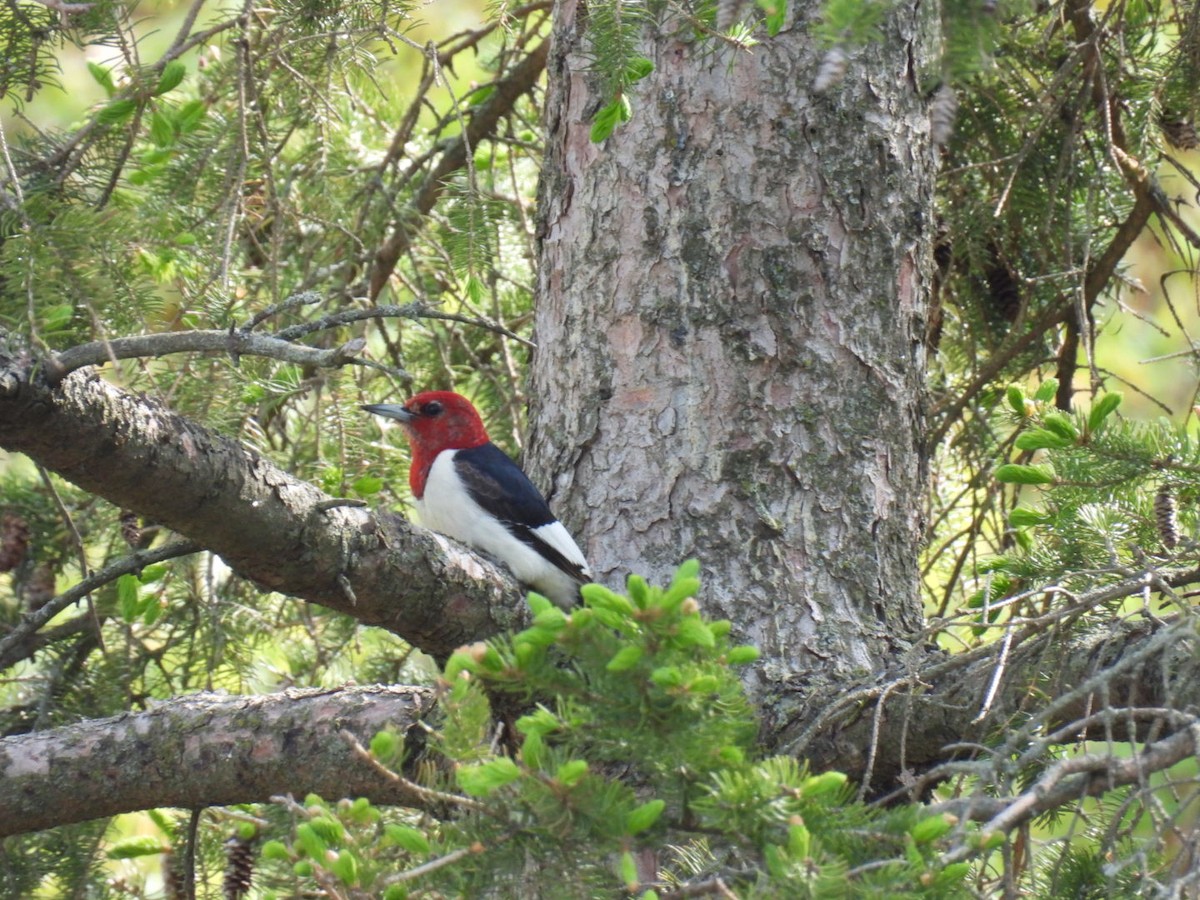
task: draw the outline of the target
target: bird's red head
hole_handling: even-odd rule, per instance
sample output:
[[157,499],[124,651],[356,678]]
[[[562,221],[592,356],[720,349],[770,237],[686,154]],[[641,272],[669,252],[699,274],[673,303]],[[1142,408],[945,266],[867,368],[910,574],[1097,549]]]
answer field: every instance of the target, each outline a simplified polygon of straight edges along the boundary
[[437,456],[444,450],[470,449],[488,443],[490,439],[477,410],[469,400],[457,393],[446,391],[431,391],[417,394],[402,405],[376,405],[363,407],[366,411],[399,420],[405,428],[412,451],[410,483],[414,496],[422,497],[429,470]]

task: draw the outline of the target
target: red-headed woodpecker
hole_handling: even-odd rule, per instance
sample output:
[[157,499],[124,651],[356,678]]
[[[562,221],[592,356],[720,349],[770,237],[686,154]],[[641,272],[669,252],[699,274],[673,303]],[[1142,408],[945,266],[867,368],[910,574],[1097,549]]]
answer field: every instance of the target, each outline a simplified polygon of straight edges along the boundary
[[410,484],[421,522],[430,529],[460,541],[503,562],[519,580],[566,609],[578,602],[578,586],[591,580],[590,568],[575,541],[551,512],[546,501],[513,460],[491,442],[476,408],[464,397],[451,391],[422,392],[401,405],[386,404],[362,406],[371,413],[401,421],[411,445]]

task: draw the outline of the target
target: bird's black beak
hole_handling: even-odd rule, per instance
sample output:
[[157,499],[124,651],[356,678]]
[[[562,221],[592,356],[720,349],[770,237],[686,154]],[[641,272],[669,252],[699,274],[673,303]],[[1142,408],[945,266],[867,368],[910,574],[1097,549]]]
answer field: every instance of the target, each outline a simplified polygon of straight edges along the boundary
[[393,404],[379,404],[377,405],[363,405],[361,408],[366,411],[373,414],[389,418],[396,419],[403,423],[409,423],[418,416],[403,405]]

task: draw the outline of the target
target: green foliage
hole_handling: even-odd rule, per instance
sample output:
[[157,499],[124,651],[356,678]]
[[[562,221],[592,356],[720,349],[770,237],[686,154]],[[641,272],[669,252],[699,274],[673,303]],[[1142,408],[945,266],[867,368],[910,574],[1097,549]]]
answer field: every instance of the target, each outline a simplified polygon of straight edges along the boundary
[[[956,897],[969,867],[939,865],[938,854],[959,824],[952,816],[924,814],[916,805],[882,813],[854,801],[845,776],[836,772],[813,774],[791,757],[758,758],[755,748],[756,723],[735,666],[755,656],[729,643],[729,623],[707,620],[700,614],[698,568],[694,561],[683,564],[670,585],[661,589],[631,575],[625,595],[589,584],[582,607],[567,614],[535,594],[528,598],[534,623],[521,632],[461,649],[446,664],[439,725],[431,739],[436,756],[420,767],[430,781],[413,789],[452,812],[435,823],[411,813],[381,813],[362,800],[334,805],[309,797],[293,831],[262,846],[262,861],[274,878],[335,879],[379,895],[389,887],[466,896],[511,895],[518,883],[523,896],[585,897],[648,890],[636,860],[641,850],[657,850],[668,885],[681,886],[717,877],[744,897]],[[508,708],[515,701],[525,706],[506,749],[494,739],[491,703]],[[370,744],[377,761],[395,767],[396,737],[385,731]]]
[[1036,397],[1022,401],[1015,447],[1028,453],[1039,452],[1046,460],[1035,465],[1007,464],[996,470],[996,479],[1017,485],[1045,485],[1036,495],[1024,496],[1008,517],[1012,528],[1021,529],[1023,552],[1006,555],[1002,570],[1024,578],[1044,578],[1068,571],[1089,570],[1082,583],[1095,584],[1097,570],[1114,567],[1108,579],[1123,577],[1120,564],[1135,564],[1144,554],[1169,552],[1175,541],[1165,548],[1154,500],[1162,485],[1168,485],[1176,498],[1183,500],[1178,524],[1184,535],[1195,534],[1194,500],[1200,496],[1200,452],[1192,435],[1166,422],[1151,425],[1127,422],[1112,415],[1121,403],[1120,393],[1099,396],[1089,412],[1068,417]]

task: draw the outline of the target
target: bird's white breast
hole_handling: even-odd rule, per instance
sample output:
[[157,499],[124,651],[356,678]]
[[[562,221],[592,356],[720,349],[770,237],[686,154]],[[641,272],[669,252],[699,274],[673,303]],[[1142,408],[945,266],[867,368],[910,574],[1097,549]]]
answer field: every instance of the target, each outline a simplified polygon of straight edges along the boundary
[[[483,510],[470,495],[456,471],[454,458],[458,451],[445,449],[435,459],[429,471],[423,496],[416,504],[421,523],[427,528],[458,540],[497,559],[506,565],[518,579],[562,606],[575,604],[578,584],[527,544],[517,539],[503,524]],[[556,549],[567,559],[581,566],[585,573],[590,574],[584,555],[563,525],[556,520],[533,530],[543,541]]]

